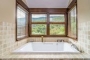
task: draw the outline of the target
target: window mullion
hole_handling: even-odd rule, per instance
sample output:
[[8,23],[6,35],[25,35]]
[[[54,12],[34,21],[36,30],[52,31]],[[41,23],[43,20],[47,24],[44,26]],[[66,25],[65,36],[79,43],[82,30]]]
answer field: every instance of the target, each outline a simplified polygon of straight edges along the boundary
[[47,36],[51,35],[50,34],[50,26],[49,17],[49,13],[47,13]]

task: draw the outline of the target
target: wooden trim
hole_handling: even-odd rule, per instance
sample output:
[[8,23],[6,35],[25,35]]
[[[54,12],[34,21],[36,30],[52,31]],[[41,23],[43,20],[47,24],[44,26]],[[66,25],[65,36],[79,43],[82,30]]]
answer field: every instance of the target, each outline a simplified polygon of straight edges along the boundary
[[29,37],[42,37],[40,36],[49,37],[68,37],[65,35],[32,35]]
[[76,38],[78,41],[78,8],[76,3],[76,24],[77,22],[76,26],[77,30],[76,32],[77,34]]
[[66,20],[65,22],[50,22],[50,24],[66,24]]
[[21,0],[16,0],[16,3],[20,4],[22,7],[28,11],[29,11],[28,6]]
[[47,22],[31,22],[31,24],[47,24]]
[[77,40],[77,38],[72,37],[68,36],[68,38],[70,38],[74,40]]
[[49,31],[50,33],[50,27],[49,29],[50,25],[50,21],[49,23],[50,19],[49,21],[50,16],[49,18],[49,13],[47,13],[47,36],[51,35],[50,34]]
[[31,32],[30,23],[30,11],[28,14],[28,36],[30,36],[30,30]]
[[27,35],[29,38],[29,33],[28,35],[29,31],[29,14],[28,12],[27,19],[27,29],[26,33],[27,31]]
[[62,14],[67,13],[67,8],[29,8],[29,12],[32,13],[45,13],[54,14],[54,13],[58,14]]
[[67,37],[68,34],[68,16],[66,12],[65,17],[65,25],[66,29],[65,27],[65,33]]
[[[49,22],[49,24],[66,24],[66,20],[65,22]],[[31,22],[31,24],[47,24],[47,22]]]
[[23,39],[28,38],[28,36],[24,36],[26,37],[19,38],[18,37],[16,41],[19,41]]
[[72,1],[68,7],[68,11],[74,6],[77,4],[77,0],[72,0]]
[[16,33],[15,38],[17,42],[17,4],[16,2],[15,13],[15,35]]

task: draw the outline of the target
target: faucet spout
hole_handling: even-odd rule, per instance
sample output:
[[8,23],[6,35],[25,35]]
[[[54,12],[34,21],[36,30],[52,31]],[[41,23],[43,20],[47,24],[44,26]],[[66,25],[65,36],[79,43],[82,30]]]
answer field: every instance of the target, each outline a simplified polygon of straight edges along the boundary
[[41,36],[41,39],[43,43],[43,36]]

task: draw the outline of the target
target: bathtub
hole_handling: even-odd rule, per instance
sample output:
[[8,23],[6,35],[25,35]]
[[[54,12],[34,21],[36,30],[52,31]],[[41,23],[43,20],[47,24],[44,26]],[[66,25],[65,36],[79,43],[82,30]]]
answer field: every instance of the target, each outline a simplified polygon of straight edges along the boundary
[[15,53],[80,53],[78,50],[71,46],[71,44],[64,42],[30,42],[26,44],[12,52]]

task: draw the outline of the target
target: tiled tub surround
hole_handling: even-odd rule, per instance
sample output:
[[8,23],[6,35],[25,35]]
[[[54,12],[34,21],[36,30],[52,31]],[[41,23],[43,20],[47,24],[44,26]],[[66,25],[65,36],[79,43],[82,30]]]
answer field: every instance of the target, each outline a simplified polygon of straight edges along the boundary
[[2,57],[2,60],[90,60],[90,55],[86,54],[82,54],[84,53],[80,54],[10,54]]
[[[86,50],[86,53],[81,53],[81,54],[13,54],[9,52],[11,52],[16,49],[23,45],[27,42],[27,39],[21,40],[21,41],[17,41],[17,42],[15,41],[15,25],[13,23],[0,22],[0,57],[1,59],[6,60],[8,59],[8,60],[15,60],[16,59],[16,60],[90,60],[90,57],[89,57],[90,55],[88,54],[87,53],[90,53],[90,50],[89,50],[89,43],[90,42],[88,38],[89,36],[88,33],[87,34],[85,32],[87,32],[86,30],[88,30],[86,29],[86,26],[82,26],[84,24],[85,25],[88,24],[89,25],[89,23],[83,23],[83,24],[80,24],[81,26],[79,27],[79,36],[80,36],[78,42],[77,41],[73,41],[72,39],[69,39],[71,41],[79,47],[79,46],[83,48]],[[62,38],[61,37],[59,38],[59,37],[56,37],[56,38],[55,37],[48,37],[46,38],[46,37],[44,37],[44,42],[56,42],[58,39],[60,39],[65,41],[68,41],[68,38],[64,38],[63,37]],[[34,40],[34,42],[40,42],[40,41],[43,41],[41,40],[41,37],[32,37],[28,39],[28,42],[32,41],[32,40]],[[82,33],[83,32],[83,30],[85,31],[84,33]],[[86,36],[87,35],[87,38],[85,38]],[[89,32],[90,30],[88,29],[89,31],[88,31]],[[89,28],[89,26],[87,28]],[[83,28],[83,30],[81,28]],[[82,30],[82,32],[81,31]],[[84,35],[84,34],[86,34]],[[82,26],[82,27],[81,27]],[[81,30],[80,30],[81,29]],[[85,29],[85,30],[84,29]],[[85,36],[85,37],[84,37]],[[82,38],[83,37],[83,38]],[[88,43],[88,44],[87,43]],[[81,49],[81,48],[80,49]],[[87,50],[88,49],[88,50]]]
[[[9,54],[1,56],[1,59],[4,60],[89,60],[90,59],[89,55],[85,53],[77,54],[17,54],[9,53]],[[21,45],[20,45],[17,47],[15,48],[17,48],[22,45],[22,42]],[[19,43],[21,43],[19,41],[18,43],[15,44],[17,45]],[[25,40],[21,40],[24,42],[25,42]],[[49,37],[48,39],[50,40]],[[11,47],[13,48],[15,47]],[[11,49],[13,50],[15,49]],[[37,38],[36,39],[37,41]],[[30,42],[30,39],[29,40]],[[52,40],[52,39],[51,38],[51,40]]]
[[27,39],[22,39],[24,40],[18,41],[16,43],[15,32],[15,24],[6,22],[0,22],[0,57],[5,55],[11,52],[21,46],[27,42]]
[[69,39],[70,41],[79,47],[79,49],[84,51],[85,53],[90,54],[90,22],[86,22],[79,24],[78,30],[79,28],[78,33],[78,41],[74,41],[73,39]]
[[[11,60],[90,60],[90,56],[89,58],[90,55],[86,53],[74,54],[15,54],[11,53],[9,54],[8,54],[4,56],[2,56],[2,60],[8,60],[6,59]],[[37,38],[33,38],[35,37],[32,38],[37,40]],[[30,42],[30,37],[29,40]],[[49,37],[48,39],[50,40]],[[39,39],[39,38],[38,37],[38,39]],[[32,40],[32,39],[31,38],[31,40]],[[52,40],[52,39],[51,38],[51,40]]]

